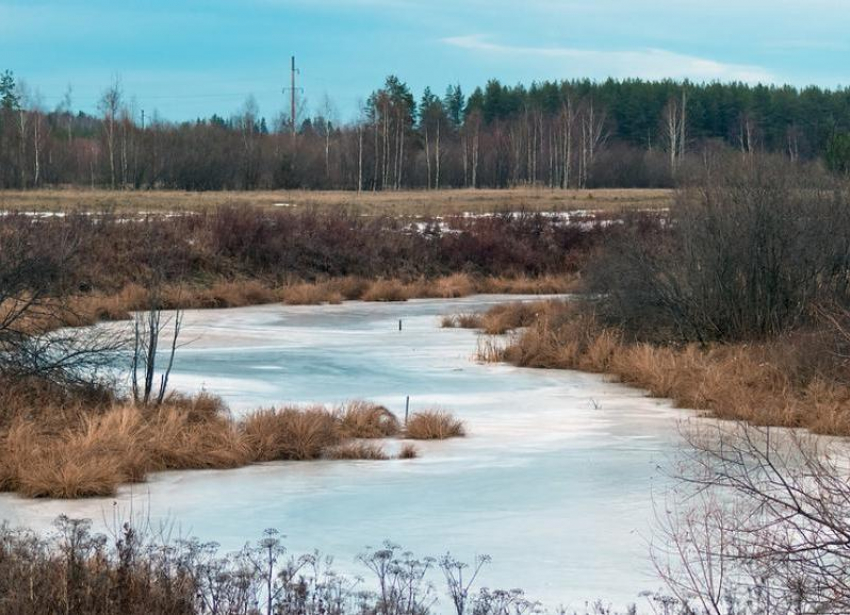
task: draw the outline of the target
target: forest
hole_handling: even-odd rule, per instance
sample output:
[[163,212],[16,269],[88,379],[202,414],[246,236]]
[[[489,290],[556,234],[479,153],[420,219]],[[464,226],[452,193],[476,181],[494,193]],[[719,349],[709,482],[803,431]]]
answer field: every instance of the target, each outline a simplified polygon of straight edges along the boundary
[[154,115],[146,120],[133,106],[118,80],[106,87],[99,100],[97,115],[74,111],[70,94],[55,109],[47,109],[11,71],[0,74],[0,187],[21,189],[68,186],[132,189],[226,190],[289,189],[382,190],[537,186],[553,188],[661,188],[674,186],[684,167],[700,162],[710,152],[773,153],[794,161],[820,163],[843,175],[850,167],[850,90],[732,83],[625,80],[570,80],[511,86],[493,80],[465,95],[459,85],[449,86],[442,97],[427,87],[418,98],[407,84],[393,75],[369,96],[356,119],[343,123],[331,119],[329,111],[264,118],[250,95],[237,112],[175,123]]

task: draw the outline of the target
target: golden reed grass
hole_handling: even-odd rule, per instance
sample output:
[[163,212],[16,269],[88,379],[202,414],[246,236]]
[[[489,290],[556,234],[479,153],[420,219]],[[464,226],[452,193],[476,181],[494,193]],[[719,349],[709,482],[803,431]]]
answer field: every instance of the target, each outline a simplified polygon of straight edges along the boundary
[[816,433],[850,436],[850,387],[843,381],[807,370],[801,353],[818,351],[805,349],[805,345],[795,339],[781,339],[760,343],[719,344],[703,347],[697,345],[667,346],[628,342],[620,330],[602,327],[590,313],[564,302],[549,302],[538,314],[534,323],[516,334],[506,342],[496,339],[483,340],[479,347],[478,358],[485,361],[502,361],[525,367],[569,369],[609,374],[624,383],[645,389],[654,397],[672,399],[677,406],[705,411],[718,418],[747,421],[754,424],[808,429]]
[[[144,481],[151,472],[174,470],[235,468],[253,463],[284,460],[303,461],[322,459],[388,459],[381,446],[368,440],[401,435],[398,419],[382,406],[358,401],[333,410],[322,406],[260,410],[235,421],[219,398],[203,394],[195,397],[173,395],[159,407],[141,407],[117,403],[88,414],[78,409],[62,414],[59,407],[42,411],[37,418],[21,409],[0,428],[0,491],[14,491],[28,497],[74,498],[112,495],[120,484]],[[430,437],[455,437],[448,428],[431,426]],[[414,458],[417,452],[412,447],[402,446],[399,458]],[[455,419],[444,413],[439,420],[449,426]]]
[[389,459],[383,447],[373,442],[351,442],[330,448],[325,451],[325,456],[327,459],[340,460],[385,460]]
[[[573,292],[577,287],[580,279],[574,275],[565,275],[534,277],[476,277],[461,273],[429,279],[404,280],[398,279],[385,279],[371,280],[355,276],[348,276],[310,282],[297,281],[281,286],[255,279],[218,281],[208,286],[167,285],[162,289],[160,300],[164,308],[198,309],[240,307],[281,302],[290,305],[336,304],[347,300],[380,301],[404,301],[415,298],[454,298],[478,294],[551,294]],[[146,309],[149,304],[147,291],[139,285],[129,284],[116,293],[110,294],[97,293],[72,297],[66,310],[55,310],[64,315],[64,321],[55,325],[83,326],[106,320],[121,320],[129,318],[130,312]],[[42,329],[51,328],[40,323]]]
[[442,320],[442,327],[449,328],[480,329],[490,335],[501,335],[513,330],[529,326],[537,320],[538,316],[548,309],[548,303],[544,301],[535,301],[533,302],[514,302],[496,305],[483,313],[465,313],[445,316]]
[[430,410],[413,413],[405,426],[405,436],[410,439],[419,440],[438,440],[465,436],[465,428],[463,423],[447,412],[439,410]]

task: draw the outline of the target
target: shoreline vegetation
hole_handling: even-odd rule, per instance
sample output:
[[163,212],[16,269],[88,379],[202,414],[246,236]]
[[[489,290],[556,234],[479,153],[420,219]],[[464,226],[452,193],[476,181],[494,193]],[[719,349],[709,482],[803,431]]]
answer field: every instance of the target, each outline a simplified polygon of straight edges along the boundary
[[706,412],[716,418],[747,422],[754,425],[807,429],[816,434],[850,436],[850,385],[819,373],[816,363],[825,363],[836,349],[834,340],[811,333],[762,342],[669,345],[631,340],[622,329],[604,325],[588,306],[575,302],[554,301],[500,304],[483,313],[450,315],[443,319],[443,326],[476,329],[489,336],[508,334],[508,338],[488,337],[480,339],[476,357],[481,362],[503,362],[521,367],[574,370],[609,375],[618,382],[646,390],[651,397],[671,399],[677,407]]
[[[457,298],[480,294],[512,294],[535,295],[563,294],[573,292],[580,287],[580,276],[576,274],[504,277],[482,277],[459,273],[430,279],[424,278],[409,280],[394,278],[369,279],[356,276],[348,276],[309,282],[297,282],[281,285],[254,279],[217,281],[208,286],[166,285],[158,291],[161,309],[203,309],[242,307],[279,303],[296,306],[302,305],[339,304],[345,301],[388,302],[402,302],[412,299]],[[149,291],[140,285],[131,283],[114,293],[95,293],[71,296],[65,322],[56,324],[72,326],[90,325],[102,321],[128,320],[132,312],[144,310],[149,307]]]
[[[369,219],[343,212],[264,211],[253,207],[222,207],[208,212],[172,217],[153,215],[128,220],[110,213],[41,218],[17,213],[0,214],[0,275],[8,282],[0,294],[0,314],[27,311],[14,324],[27,320],[30,333],[53,326],[90,324],[102,319],[124,319],[129,311],[151,308],[151,293],[156,294],[156,308],[236,307],[277,302],[297,305],[360,299],[367,301],[399,301],[417,297],[456,297],[479,293],[560,293],[572,290],[589,255],[612,231],[611,216],[571,219],[519,212],[469,218],[415,219],[384,216]],[[64,316],[51,322],[46,316]]]
[[[25,497],[77,498],[113,495],[121,484],[144,482],[149,473],[177,470],[208,469],[229,469],[270,461],[363,460],[414,459],[418,454],[414,441],[464,437],[464,424],[444,410],[424,410],[412,413],[405,425],[384,407],[358,400],[335,408],[321,406],[270,408],[255,411],[234,419],[221,399],[205,393],[190,397],[173,393],[157,406],[140,406],[124,400],[70,401],[40,399],[37,407],[17,401],[14,394],[2,394],[4,414],[0,429],[0,491],[15,492]],[[399,440],[399,452],[391,457],[381,444],[392,439]]]

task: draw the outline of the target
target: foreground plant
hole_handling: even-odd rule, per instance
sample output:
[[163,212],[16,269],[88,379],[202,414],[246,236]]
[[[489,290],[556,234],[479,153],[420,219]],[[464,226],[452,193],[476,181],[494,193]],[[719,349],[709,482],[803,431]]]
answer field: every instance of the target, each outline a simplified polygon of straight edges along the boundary
[[850,613],[850,483],[848,477],[849,459],[844,442],[827,441],[799,432],[717,422],[685,425],[684,434],[691,448],[684,452],[678,474],[679,486],[659,508],[657,532],[651,550],[656,569],[678,601],[701,612],[723,615],[729,612],[752,614]]
[[[116,528],[111,538],[92,532],[91,522],[60,517],[56,522],[56,533],[47,538],[0,525],[0,614],[39,615],[46,613],[69,613],[111,615],[235,615],[239,614],[364,615],[425,615],[436,612],[474,613],[478,615],[519,615],[539,609],[537,604],[526,598],[521,590],[479,589],[478,573],[489,558],[478,558],[472,578],[460,577],[465,566],[450,556],[419,558],[389,541],[376,549],[368,549],[357,558],[368,576],[364,579],[344,576],[332,570],[332,559],[319,554],[289,555],[277,530],[267,530],[260,540],[234,553],[221,553],[216,543],[203,543],[193,539],[170,542],[163,532],[153,532],[149,526],[135,527],[128,523]],[[439,591],[432,578],[438,567],[446,573],[445,591]]]

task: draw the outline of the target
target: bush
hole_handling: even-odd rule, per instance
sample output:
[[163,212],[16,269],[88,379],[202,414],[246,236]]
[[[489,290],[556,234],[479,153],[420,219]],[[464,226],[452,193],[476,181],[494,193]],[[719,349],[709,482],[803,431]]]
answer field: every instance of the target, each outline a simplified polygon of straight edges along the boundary
[[610,244],[603,257],[589,270],[589,288],[605,295],[599,310],[602,316],[641,338],[706,342],[766,338],[811,322],[814,308],[821,303],[847,304],[850,294],[850,207],[847,188],[819,174],[804,175],[800,169],[774,159],[755,158],[747,164],[736,163],[706,171],[678,192],[669,218],[656,225],[646,225],[645,220],[629,223],[620,240]]

